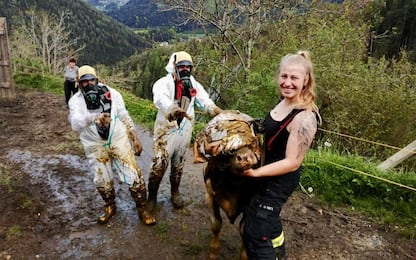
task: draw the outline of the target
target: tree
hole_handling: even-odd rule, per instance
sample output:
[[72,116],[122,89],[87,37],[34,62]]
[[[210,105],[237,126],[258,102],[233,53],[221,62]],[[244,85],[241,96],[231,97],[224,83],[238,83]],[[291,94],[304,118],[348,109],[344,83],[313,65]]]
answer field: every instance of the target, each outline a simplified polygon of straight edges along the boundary
[[370,51],[373,56],[378,58],[385,56],[389,58],[398,57],[403,49],[409,52],[409,57],[413,62],[416,61],[416,30],[414,29],[416,25],[416,1],[412,0],[388,0],[380,11],[383,18],[379,25],[375,24],[375,30],[371,38],[372,44]]
[[[204,30],[206,36],[203,43],[206,47],[203,52],[195,53],[195,56],[202,55],[194,59],[205,67],[216,68],[210,79],[204,79],[210,83],[208,90],[216,100],[220,101],[220,105],[228,106],[234,100],[226,100],[225,96],[231,97],[233,93],[238,93],[243,99],[254,90],[249,85],[249,79],[253,63],[253,55],[260,50],[262,36],[272,24],[285,18],[302,13],[305,8],[305,1],[297,0],[232,0],[214,0],[210,1],[200,0],[196,1],[174,0],[159,0],[164,4],[161,9],[167,11],[175,10],[179,13],[184,15],[182,20],[184,24],[190,23],[197,24]],[[187,42],[188,49],[195,50],[194,45],[200,45],[194,42]]]
[[186,15],[183,23],[195,22],[203,28],[217,51],[221,53],[221,65],[225,65],[231,55],[235,55],[238,59],[238,65],[242,67],[243,71],[247,73],[250,72],[253,50],[257,40],[267,22],[279,20],[285,16],[300,8],[299,1],[268,0],[264,1],[256,0],[243,0],[237,1],[221,0],[207,1],[203,0],[195,1],[173,0],[160,1],[165,4],[165,11],[170,10],[177,10]]
[[[44,67],[54,74],[58,74],[68,61],[68,57],[76,56],[86,46],[77,47],[78,38],[70,38],[71,31],[65,27],[65,21],[68,17],[68,13],[64,11],[60,13],[59,18],[42,11],[36,11],[32,9],[27,12],[27,19],[22,19],[22,23],[20,27],[17,31],[27,36],[30,40],[32,44],[31,45],[35,50],[34,57],[40,57]],[[21,46],[21,50],[23,53],[26,46]]]

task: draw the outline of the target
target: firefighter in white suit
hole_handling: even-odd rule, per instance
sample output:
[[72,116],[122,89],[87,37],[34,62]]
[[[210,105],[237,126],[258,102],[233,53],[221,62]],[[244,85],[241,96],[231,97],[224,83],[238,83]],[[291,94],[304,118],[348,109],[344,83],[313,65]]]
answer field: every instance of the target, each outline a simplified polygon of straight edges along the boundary
[[69,114],[68,118],[73,130],[80,133],[80,140],[84,148],[85,154],[94,173],[94,182],[97,190],[100,194],[104,201],[104,211],[102,215],[98,217],[98,223],[103,224],[107,223],[116,212],[114,181],[113,180],[113,168],[117,170],[119,181],[128,184],[130,193],[136,204],[140,219],[147,225],[154,224],[156,220],[148,212],[146,206],[146,187],[142,172],[136,162],[135,155],[139,155],[142,149],[139,141],[136,135],[134,124],[126,108],[121,94],[116,90],[100,83],[98,81],[94,68],[86,65],[79,68],[79,83],[80,91],[73,96],[69,102]]
[[153,209],[157,202],[157,195],[160,183],[170,163],[171,169],[170,175],[171,195],[171,201],[175,209],[185,206],[179,191],[179,187],[183,171],[185,153],[189,147],[192,135],[194,120],[194,106],[196,105],[202,110],[214,116],[223,111],[215,105],[204,88],[191,74],[193,66],[192,58],[186,51],[180,51],[172,54],[166,67],[168,74],[154,83],[153,88],[153,101],[158,110],[153,132],[154,144],[154,153],[153,164],[149,175],[148,186],[148,206],[149,210]]

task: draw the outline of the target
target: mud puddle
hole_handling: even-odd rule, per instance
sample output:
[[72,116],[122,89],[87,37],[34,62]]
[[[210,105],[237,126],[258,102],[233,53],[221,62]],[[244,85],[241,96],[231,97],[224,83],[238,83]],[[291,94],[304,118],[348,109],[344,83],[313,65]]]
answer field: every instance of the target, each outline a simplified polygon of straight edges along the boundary
[[[100,213],[103,201],[93,185],[93,175],[90,171],[85,157],[74,155],[50,155],[40,157],[26,150],[13,149],[8,152],[7,159],[21,166],[22,170],[29,176],[31,185],[42,186],[42,195],[47,197],[47,203],[45,212],[38,212],[35,217],[47,227],[60,227],[62,230],[56,230],[56,235],[43,242],[34,258],[41,258],[48,259],[56,257],[62,258],[91,259],[122,259],[126,258],[135,259],[148,259],[158,257],[162,259],[176,259],[175,252],[167,252],[163,244],[173,242],[164,240],[171,236],[164,235],[169,232],[173,232],[177,229],[188,229],[186,221],[197,221],[202,230],[195,230],[189,227],[189,237],[179,237],[174,242],[178,244],[178,253],[182,254],[191,247],[194,242],[192,236],[200,237],[204,240],[209,238],[209,231],[208,216],[205,213],[204,190],[202,174],[202,164],[196,165],[192,163],[192,154],[187,154],[187,161],[180,190],[186,202],[186,208],[179,210],[174,210],[170,202],[169,168],[162,181],[158,196],[157,225],[150,227],[143,225],[139,220],[134,202],[131,198],[126,184],[115,182],[116,193],[117,215],[106,225],[100,225],[96,223],[96,218]],[[137,160],[147,182],[152,160],[152,139],[150,133],[140,128],[139,134],[144,150]],[[193,220],[192,212],[196,210],[208,217],[203,219],[197,217]],[[199,258],[194,255],[189,259]],[[179,219],[176,223],[172,220]],[[196,251],[206,250],[201,248]]]

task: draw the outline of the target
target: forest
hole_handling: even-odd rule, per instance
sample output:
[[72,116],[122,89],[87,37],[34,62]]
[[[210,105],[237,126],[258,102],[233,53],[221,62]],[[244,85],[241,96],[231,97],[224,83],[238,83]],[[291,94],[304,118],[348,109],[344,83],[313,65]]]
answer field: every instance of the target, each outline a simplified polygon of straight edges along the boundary
[[[149,42],[141,36],[136,34],[133,30],[99,11],[84,1],[80,0],[73,1],[59,0],[22,0],[16,1],[0,0],[0,16],[6,17],[8,21],[8,30],[10,34],[17,34],[24,31],[25,26],[32,24],[36,29],[38,35],[40,38],[41,25],[46,23],[50,28],[54,25],[59,25],[59,29],[54,31],[64,32],[67,33],[66,39],[62,39],[62,45],[67,41],[73,41],[72,47],[72,51],[82,48],[82,52],[75,53],[80,63],[113,65],[117,62],[151,46]],[[68,56],[59,58],[61,66],[67,61]],[[34,42],[33,36],[27,35],[20,40],[29,39]],[[48,32],[49,41],[56,37]],[[38,17],[38,19],[31,22],[31,17]],[[29,42],[20,44],[28,46]],[[35,55],[42,55],[39,53],[32,53]],[[61,17],[66,18],[61,21]]]
[[[391,58],[397,56],[403,48],[409,51],[409,57],[412,61],[416,60],[414,56],[416,33],[415,27],[416,25],[416,7],[414,1],[408,0],[400,1],[378,1],[382,7],[380,15],[381,20],[375,20],[372,22],[373,32],[369,48],[370,55],[378,58],[384,56]],[[105,5],[104,13],[125,25],[131,28],[163,28],[167,30],[174,28],[178,31],[185,31],[199,28],[198,24],[187,24],[182,23],[187,14],[175,9],[167,11],[162,11],[169,6],[169,1],[135,0],[129,0],[126,4],[119,6],[115,3]],[[341,4],[345,1],[339,0],[329,0],[321,2]]]

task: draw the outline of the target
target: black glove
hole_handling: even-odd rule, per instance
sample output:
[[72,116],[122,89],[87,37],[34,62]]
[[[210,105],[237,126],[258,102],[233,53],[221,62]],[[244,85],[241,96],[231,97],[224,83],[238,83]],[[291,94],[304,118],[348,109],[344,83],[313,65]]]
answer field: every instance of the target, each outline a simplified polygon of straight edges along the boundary
[[250,122],[250,126],[251,125],[253,130],[255,134],[263,134],[265,131],[264,123],[264,119],[260,118],[257,118]]

